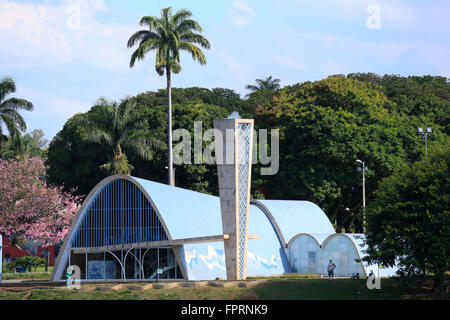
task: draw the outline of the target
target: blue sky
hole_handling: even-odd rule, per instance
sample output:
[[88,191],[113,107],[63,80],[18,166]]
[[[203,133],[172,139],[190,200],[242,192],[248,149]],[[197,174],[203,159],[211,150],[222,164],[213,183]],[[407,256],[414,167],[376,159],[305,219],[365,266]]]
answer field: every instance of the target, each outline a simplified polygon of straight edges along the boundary
[[8,75],[15,79],[18,90],[13,96],[28,99],[34,103],[35,111],[22,113],[27,123],[27,132],[41,127],[49,140],[62,128],[66,120],[78,112],[86,112],[100,96],[117,100],[146,91],[166,87],[165,78],[158,76],[154,70],[154,54],[150,53],[145,61],[138,62],[133,69],[129,69],[129,60],[132,50],[125,46],[130,35],[141,27],[137,24],[143,15],[158,15],[161,8],[171,6],[175,9],[188,8],[203,28],[204,34],[210,41],[211,49],[206,52],[207,64],[202,66],[192,61],[189,55],[181,55],[183,71],[174,76],[172,82],[175,87],[199,86],[208,88],[221,87],[233,89],[242,95],[246,95],[245,85],[253,83],[256,78],[264,78],[270,75],[281,80],[281,86],[309,80],[319,80],[331,74],[346,74],[352,72],[374,72],[380,74],[421,75],[442,75],[450,78],[450,23],[447,17],[450,7],[449,1],[379,0],[292,0],[274,1],[258,0],[182,1],[154,0],[150,1],[86,0],[38,1],[0,0],[0,77]]

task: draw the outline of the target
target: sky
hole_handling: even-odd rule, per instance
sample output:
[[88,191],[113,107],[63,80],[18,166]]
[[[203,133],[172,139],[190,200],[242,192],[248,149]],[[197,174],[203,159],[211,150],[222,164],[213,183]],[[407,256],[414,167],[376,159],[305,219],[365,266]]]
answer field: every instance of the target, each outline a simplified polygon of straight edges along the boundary
[[281,79],[281,86],[323,79],[330,75],[357,72],[373,72],[378,74],[419,75],[438,75],[450,78],[450,21],[447,16],[450,11],[450,2],[445,0],[416,1],[412,0],[218,0],[171,1],[167,0],[63,0],[59,1],[47,0],[0,0],[0,77],[9,76],[16,80],[17,92],[9,96],[27,99],[34,104],[34,110],[21,112],[27,123],[27,132],[41,128],[49,141],[62,129],[67,119],[79,112],[86,112],[100,96],[119,101],[126,97],[150,90],[154,91],[166,87],[166,79],[158,75],[154,70],[155,53],[150,52],[145,60],[137,62],[133,69],[128,66],[133,50],[126,47],[128,37],[141,28],[138,23],[143,15],[159,16],[161,8],[171,6],[175,11],[186,7],[203,28],[203,34],[211,43],[211,50],[205,50],[207,64],[203,67],[186,54],[181,55],[182,72],[172,77],[172,86],[179,87],[231,88],[243,96],[248,92],[244,87],[268,76]]

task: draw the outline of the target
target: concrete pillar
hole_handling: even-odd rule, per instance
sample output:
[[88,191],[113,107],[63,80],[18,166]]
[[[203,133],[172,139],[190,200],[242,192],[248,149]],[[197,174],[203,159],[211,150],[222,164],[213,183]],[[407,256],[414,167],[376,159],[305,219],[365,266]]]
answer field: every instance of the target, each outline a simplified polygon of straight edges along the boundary
[[249,209],[251,178],[251,172],[253,129],[253,120],[245,119],[225,119],[214,121],[216,154],[222,221],[223,233],[229,235],[229,238],[224,240],[227,280],[244,280],[246,277],[246,265]]

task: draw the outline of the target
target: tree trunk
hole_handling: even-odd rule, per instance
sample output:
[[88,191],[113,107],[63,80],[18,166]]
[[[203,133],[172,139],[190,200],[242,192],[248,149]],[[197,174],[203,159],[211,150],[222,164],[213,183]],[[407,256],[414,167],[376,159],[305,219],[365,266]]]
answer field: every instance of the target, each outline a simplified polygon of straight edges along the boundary
[[441,299],[443,299],[445,297],[446,293],[447,289],[446,291],[445,275],[443,274],[439,271],[435,271],[433,287],[433,292],[436,298]]
[[171,75],[170,66],[166,66],[167,84],[168,106],[168,136],[167,134],[168,140],[168,181],[169,185],[174,186],[175,184],[174,180],[173,167],[173,163],[172,140],[172,111],[171,88]]

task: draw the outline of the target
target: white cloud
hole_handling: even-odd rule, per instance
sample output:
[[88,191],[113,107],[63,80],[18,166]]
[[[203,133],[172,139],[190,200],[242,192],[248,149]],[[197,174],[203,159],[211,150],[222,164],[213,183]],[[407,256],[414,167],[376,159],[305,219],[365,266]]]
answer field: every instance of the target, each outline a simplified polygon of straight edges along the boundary
[[253,9],[249,7],[245,1],[243,0],[235,0],[230,6],[227,11],[228,15],[231,19],[234,25],[240,27],[247,25],[254,19],[256,15]]
[[227,68],[228,71],[230,71],[226,73],[230,75],[234,78],[236,78],[240,80],[244,80],[248,78],[249,71],[246,65],[227,52],[223,50],[217,50],[216,49],[218,58],[220,59]]
[[286,56],[282,57],[277,57],[275,58],[276,62],[282,65],[286,65],[300,72],[305,72],[306,70],[305,66],[304,64],[297,61],[293,58],[290,56]]
[[[443,76],[450,78],[450,62],[448,58],[450,55],[450,49],[444,45],[432,43],[425,43],[418,51],[419,56],[427,63],[433,67],[438,75]],[[430,75],[433,72],[429,72]]]
[[[305,10],[314,12],[323,19],[353,21],[363,22],[361,20],[365,21],[371,16],[367,12],[368,6],[377,6],[380,10],[381,28],[396,29],[409,29],[418,23],[417,18],[418,12],[416,12],[417,6],[413,5],[406,0],[342,0],[338,1],[334,0],[292,0],[293,4],[300,10]],[[366,24],[361,22],[361,28],[366,28]]]
[[[61,4],[55,5],[40,5],[28,3],[17,3],[7,0],[0,0],[0,38],[4,44],[2,48],[3,54],[12,57],[28,58],[32,60],[38,59],[43,62],[49,61],[53,64],[60,62],[66,63],[75,60],[81,60],[86,63],[97,68],[107,68],[111,70],[123,71],[128,69],[128,62],[131,50],[126,47],[126,42],[131,34],[137,30],[137,25],[135,26],[113,23],[102,23],[98,21],[97,15],[107,12],[107,8],[102,0],[92,1],[81,0],[71,1],[65,1]],[[73,26],[76,21],[78,25]]]
[[51,116],[65,121],[68,118],[79,112],[85,112],[89,110],[94,101],[86,102],[71,98],[66,98],[56,94],[50,93],[46,93],[34,88],[27,88],[19,86],[16,93],[14,95],[18,97],[26,97],[27,100],[32,101],[35,106],[33,112],[38,118],[45,119]]

